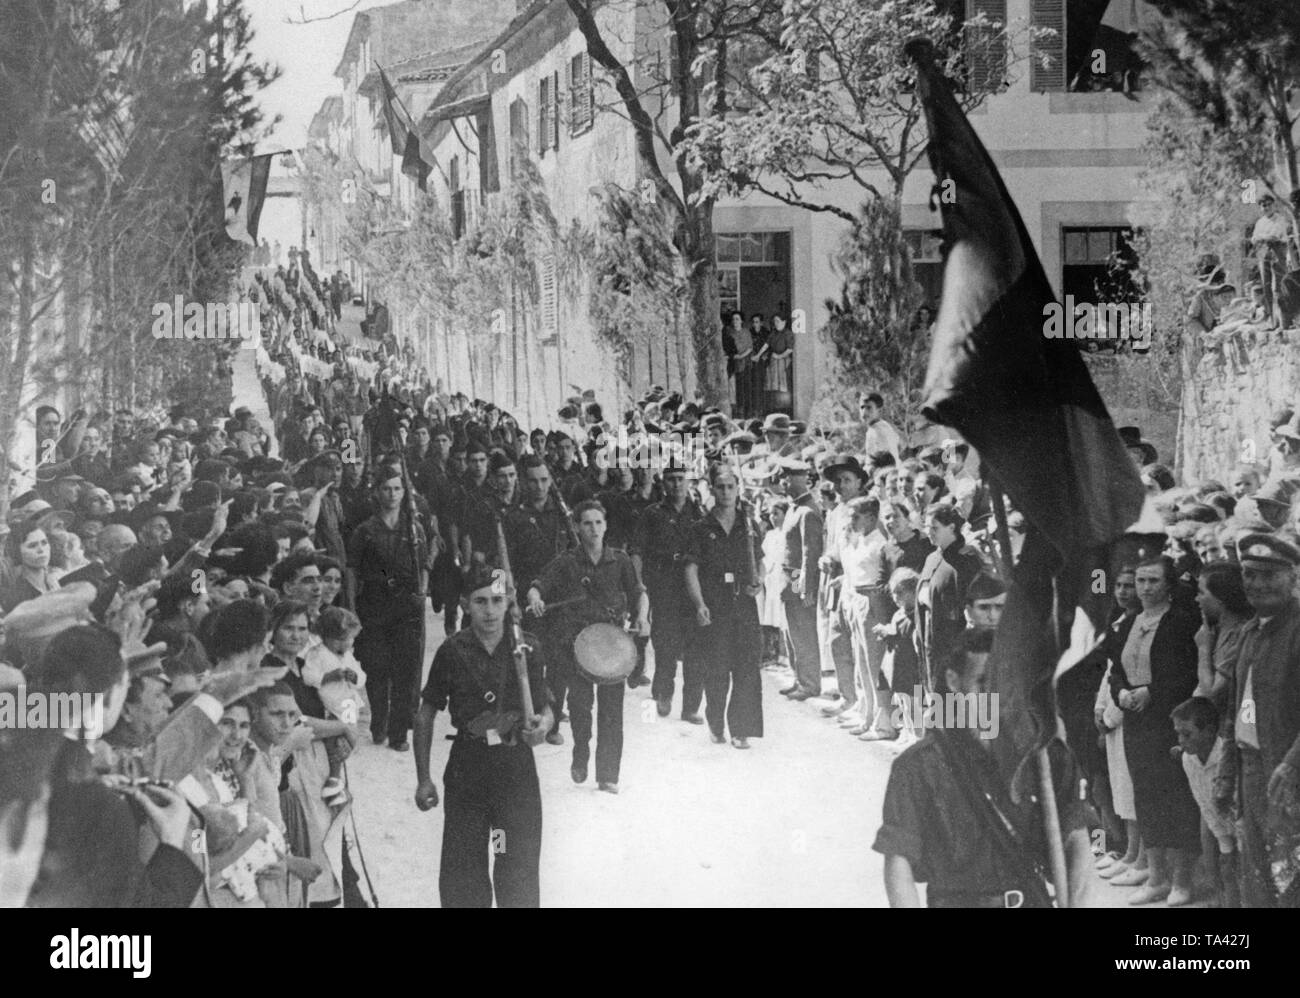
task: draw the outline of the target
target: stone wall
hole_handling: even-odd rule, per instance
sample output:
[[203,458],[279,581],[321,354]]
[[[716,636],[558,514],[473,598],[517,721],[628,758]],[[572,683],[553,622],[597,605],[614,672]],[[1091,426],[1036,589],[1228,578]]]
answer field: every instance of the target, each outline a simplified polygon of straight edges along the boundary
[[1269,416],[1278,409],[1300,403],[1300,330],[1287,330],[1285,341],[1275,332],[1267,342],[1238,342],[1240,362],[1232,365],[1217,348],[1201,358],[1183,392],[1182,473],[1184,481],[1227,476],[1238,462],[1253,459],[1264,464],[1269,446]]

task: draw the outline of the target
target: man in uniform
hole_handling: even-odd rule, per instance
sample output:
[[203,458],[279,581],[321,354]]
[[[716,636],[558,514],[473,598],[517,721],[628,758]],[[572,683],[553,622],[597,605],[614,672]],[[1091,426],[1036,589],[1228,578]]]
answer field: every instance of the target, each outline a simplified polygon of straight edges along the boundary
[[552,475],[566,503],[572,508],[581,502],[591,498],[593,494],[585,469],[577,459],[577,444],[571,436],[561,433],[557,439],[558,460],[552,471]]
[[[532,749],[542,742],[554,719],[545,682],[542,648],[534,637],[521,631],[522,646],[506,630],[512,595],[501,572],[478,564],[469,571],[462,600],[470,626],[448,637],[434,656],[415,727],[416,805],[425,811],[437,805],[439,797],[428,768],[437,712],[448,707],[456,733],[444,775],[445,812],[439,882],[442,907],[491,907],[494,894],[499,907],[538,907],[542,816],[540,790]],[[530,702],[526,707],[514,657],[526,654]],[[488,871],[488,846],[495,857],[494,870]]]
[[805,700],[821,694],[821,669],[817,631],[817,606],[820,578],[819,565],[823,547],[823,523],[820,509],[810,490],[811,470],[806,462],[792,457],[782,457],[775,460],[782,477],[785,492],[792,501],[783,523],[785,587],[781,596],[786,613],[788,642],[795,683],[781,692],[793,700]]
[[690,527],[703,516],[700,507],[688,495],[686,468],[675,459],[666,465],[661,474],[664,496],[660,502],[648,507],[642,516],[633,560],[650,598],[652,618],[651,635],[655,657],[655,669],[651,692],[656,701],[659,715],[665,717],[671,712],[678,662],[682,662],[683,684],[682,719],[695,724],[703,723],[699,711],[703,693],[703,678],[696,646],[692,640],[694,616],[684,590],[684,552]]
[[[917,882],[927,882],[927,907],[1003,908],[1052,906],[1043,880],[1048,858],[1041,806],[1027,794],[1020,805],[1012,804],[1004,775],[1011,760],[998,760],[997,753],[1011,747],[1009,739],[983,738],[974,726],[948,730],[939,728],[898,756],[891,769],[882,811],[882,824],[872,848],[885,855],[884,880],[890,907],[921,907]],[[1071,907],[1077,907],[1093,870],[1085,817],[1068,753],[1053,753],[1053,771],[1061,834],[1065,842]],[[949,650],[942,677],[952,694],[985,695],[986,664],[992,647],[992,632],[965,632]]]
[[362,625],[354,651],[365,672],[372,711],[371,732],[376,746],[387,741],[394,751],[406,751],[420,680],[424,639],[424,599],[428,552],[424,529],[415,523],[416,545],[412,550],[410,527],[403,513],[404,490],[400,468],[394,465],[381,465],[375,474],[376,513],[355,529],[349,540],[346,576],[347,592]]
[[1270,868],[1269,838],[1293,823],[1300,801],[1300,602],[1294,594],[1300,549],[1273,534],[1248,534],[1238,544],[1245,594],[1256,614],[1244,627],[1234,675],[1230,678],[1223,730],[1226,752],[1216,787],[1216,797],[1226,811],[1236,792],[1242,829],[1241,897],[1245,907],[1298,906],[1300,893],[1294,883],[1283,899],[1278,898]]
[[[521,461],[523,502],[506,513],[505,531],[511,568],[517,585],[530,585],[553,559],[570,548],[571,542],[570,526],[552,492],[552,481],[549,468],[539,455],[526,455]],[[551,655],[548,659],[551,669],[547,678],[558,722],[546,735],[546,741],[551,744],[563,744],[563,737],[557,726],[567,687],[567,675],[559,669],[557,656]],[[535,625],[540,637],[551,647],[548,622],[538,620]]]
[[598,701],[596,775],[599,790],[617,794],[623,738],[623,682],[595,685],[578,672],[573,656],[573,640],[586,625],[599,622],[621,625],[634,605],[636,633],[649,634],[649,601],[630,558],[622,552],[604,546],[605,512],[598,502],[586,500],[573,510],[581,545],[555,558],[532,584],[527,603],[538,618],[545,614],[545,603],[581,597],[581,602],[566,612],[563,625],[557,627],[556,656],[569,659],[563,667],[570,669],[569,706],[574,745],[571,775],[575,783],[584,783],[588,775],[593,703]]
[[495,567],[503,567],[502,562],[498,525],[503,525],[507,513],[515,505],[518,475],[515,464],[505,452],[495,449],[489,457],[486,487],[468,504],[462,537],[463,553],[467,542],[469,554],[465,561],[468,566],[469,560]]

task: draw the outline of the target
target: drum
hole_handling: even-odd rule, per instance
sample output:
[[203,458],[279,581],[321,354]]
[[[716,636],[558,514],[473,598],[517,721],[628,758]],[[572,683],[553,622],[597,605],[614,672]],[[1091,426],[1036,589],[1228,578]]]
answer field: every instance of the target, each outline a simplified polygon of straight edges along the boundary
[[633,672],[637,659],[636,645],[631,635],[618,626],[608,623],[594,623],[584,628],[574,641],[574,654],[579,673],[589,682],[602,685],[623,682]]

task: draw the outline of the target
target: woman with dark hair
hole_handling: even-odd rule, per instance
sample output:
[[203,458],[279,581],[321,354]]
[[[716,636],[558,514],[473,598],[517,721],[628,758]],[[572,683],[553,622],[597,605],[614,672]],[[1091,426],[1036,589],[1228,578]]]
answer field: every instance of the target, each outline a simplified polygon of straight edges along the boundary
[[326,607],[337,605],[337,598],[343,587],[343,567],[339,561],[327,556],[318,556],[316,562],[321,575],[322,594],[321,607],[322,612]]
[[49,536],[38,520],[32,518],[14,527],[7,540],[6,551],[14,574],[0,592],[0,608],[7,614],[20,604],[58,589],[59,585],[50,571],[51,547]]
[[1172,599],[1176,576],[1174,565],[1167,557],[1140,560],[1134,581],[1143,609],[1127,625],[1118,662],[1113,662],[1110,683],[1115,702],[1124,713],[1124,750],[1133,784],[1138,827],[1149,858],[1150,879],[1128,901],[1135,906],[1165,899],[1170,906],[1186,905],[1192,900],[1192,871],[1200,846],[1200,813],[1179,762],[1170,755],[1178,741],[1170,715],[1174,707],[1190,697],[1196,685],[1197,653],[1195,635],[1199,622]]
[[1220,561],[1205,565],[1200,574],[1197,600],[1204,622],[1196,635],[1198,651],[1198,683],[1195,695],[1211,700],[1222,710],[1226,705],[1226,686],[1233,673],[1242,638],[1242,629],[1254,614],[1245,594],[1240,567],[1236,563]]

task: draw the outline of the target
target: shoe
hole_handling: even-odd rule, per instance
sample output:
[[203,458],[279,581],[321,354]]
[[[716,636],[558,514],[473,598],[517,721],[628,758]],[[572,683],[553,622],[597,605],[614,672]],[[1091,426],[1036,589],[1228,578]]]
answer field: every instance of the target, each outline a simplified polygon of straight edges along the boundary
[[643,675],[635,675],[628,677],[627,684],[630,689],[634,689],[645,686],[651,685],[651,680]]
[[858,736],[859,740],[870,742],[873,741],[892,741],[896,739],[896,734],[880,732],[879,730],[870,729]]
[[571,766],[571,777],[576,784],[580,784],[585,783],[588,777],[588,770],[586,765],[579,765],[575,764]]
[[389,747],[396,752],[405,752],[409,750],[409,743],[405,737],[401,737],[396,741],[390,742]]
[[1128,898],[1128,904],[1133,905],[1142,905],[1164,900],[1171,895],[1171,885],[1167,884],[1160,886],[1147,885],[1141,887]]
[[1110,880],[1132,870],[1128,864],[1121,861],[1099,868],[1097,872],[1099,877],[1105,880]]
[[857,727],[865,723],[865,719],[861,714],[851,711],[846,711],[836,719],[839,726],[845,728],[850,728]]
[[832,718],[842,716],[849,710],[849,706],[843,702],[830,706],[821,706],[820,711],[823,717]]
[[734,748],[743,750],[751,747],[747,737],[743,736],[731,738],[731,743]]
[[710,732],[711,739],[714,744],[725,744],[726,740],[725,736],[723,734],[715,732]]
[[372,744],[381,747],[385,745],[387,740],[385,735],[376,735],[372,734]]
[[1138,886],[1146,883],[1149,878],[1149,871],[1130,868],[1125,872],[1110,878],[1109,883],[1113,886],[1119,886],[1123,887],[1132,886]]
[[813,698],[813,694],[805,691],[799,691],[789,695],[788,699],[795,702],[802,702]]
[[1174,907],[1183,906],[1189,904],[1193,901],[1193,895],[1190,889],[1184,888],[1173,888],[1169,893],[1166,899],[1166,904],[1170,907]]
[[563,735],[559,731],[552,729],[545,737],[545,743],[553,745],[563,745],[565,742]]
[[323,786],[321,792],[321,798],[325,800],[330,800],[346,792],[342,781],[337,777],[329,777]]
[[619,793],[619,790],[617,782],[607,781],[602,781],[598,783],[598,789],[601,791],[616,795]]
[[697,713],[685,713],[681,716],[681,720],[696,725],[704,724],[704,719]]
[[658,716],[663,717],[668,717],[671,712],[672,703],[671,698],[665,697],[656,698]]
[[849,734],[856,737],[867,733],[872,729],[870,725],[864,722],[848,729]]
[[788,696],[801,690],[801,687],[797,684],[778,691],[783,695]]

